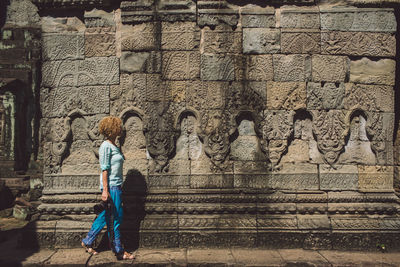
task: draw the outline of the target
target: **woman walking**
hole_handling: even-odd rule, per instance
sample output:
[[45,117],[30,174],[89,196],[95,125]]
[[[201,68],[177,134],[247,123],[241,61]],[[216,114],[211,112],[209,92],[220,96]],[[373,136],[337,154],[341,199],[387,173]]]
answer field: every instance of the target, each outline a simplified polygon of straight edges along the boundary
[[90,230],[86,237],[82,241],[82,245],[90,254],[97,254],[92,246],[97,236],[106,224],[108,231],[112,250],[115,254],[118,260],[125,259],[134,259],[133,255],[125,251],[122,246],[120,232],[120,226],[122,222],[123,215],[122,202],[121,196],[122,192],[121,188],[123,181],[123,167],[124,157],[120,150],[115,143],[116,138],[122,134],[122,123],[121,118],[110,116],[102,119],[99,124],[99,132],[107,138],[101,145],[99,151],[99,159],[101,171],[100,180],[100,188],[102,192],[101,198],[104,203],[108,203],[110,208],[102,211],[94,221]]

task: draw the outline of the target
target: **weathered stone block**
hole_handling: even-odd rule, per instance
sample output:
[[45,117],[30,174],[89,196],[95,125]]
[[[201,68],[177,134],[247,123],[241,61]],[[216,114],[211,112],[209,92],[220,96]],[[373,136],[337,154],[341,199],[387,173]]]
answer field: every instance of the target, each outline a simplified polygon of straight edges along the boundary
[[330,109],[343,109],[343,102],[345,94],[345,87],[344,83],[324,83],[323,85],[320,83],[315,83],[309,82],[307,85],[307,109],[311,110]]
[[60,193],[65,194],[72,193],[70,194],[79,193],[98,193],[99,189],[99,175],[98,174],[94,175],[44,175],[44,185],[43,194],[56,194]]
[[224,101],[224,97],[228,89],[228,82],[206,81],[193,81],[188,84],[188,93],[186,96],[186,102],[189,107],[193,107],[199,110],[206,108],[209,109],[219,109],[223,107]]
[[250,81],[252,82],[248,82],[244,85],[248,88],[245,90],[248,90],[256,93],[260,96],[262,101],[265,102],[266,100],[266,92],[267,90],[265,82],[260,82]]
[[393,166],[366,166],[358,165],[359,175],[359,189],[363,191],[393,191],[393,179],[394,171]]
[[341,32],[333,31],[331,32],[321,32],[321,52],[325,54],[343,54],[357,56],[365,56],[388,57],[394,57],[396,53],[396,42],[394,34],[384,33],[354,32]]
[[339,7],[332,8],[320,7],[321,15],[321,29],[324,30],[347,31],[384,32],[396,32],[396,20],[393,9],[383,8],[337,8]]
[[298,226],[299,229],[312,229],[317,230],[328,229],[332,228],[330,227],[331,225],[330,220],[327,215],[317,215],[313,214],[315,215],[299,215],[297,216]]
[[217,80],[226,81],[232,81],[235,79],[235,75],[234,58],[228,55],[224,56],[225,55],[207,54],[203,54],[201,57],[201,64],[200,68],[201,75],[201,79],[207,81]]
[[183,187],[188,187],[189,185],[189,181],[190,177],[186,174],[178,175],[162,175],[151,173],[150,172],[148,176],[146,179],[147,185],[149,188],[158,189],[176,188]]
[[274,73],[274,81],[309,81],[311,77],[311,57],[304,55],[273,55]]
[[88,57],[102,57],[115,56],[116,54],[115,38],[115,34],[111,33],[111,34],[106,33],[108,34],[85,34],[85,56]]
[[[266,174],[268,170],[268,165],[266,161],[261,159],[258,161],[234,161],[234,168],[235,180],[236,178],[236,174],[249,174],[254,175],[259,174],[265,176],[263,177],[267,177]],[[264,154],[264,158],[266,157]]]
[[110,86],[110,114],[119,114],[125,109],[131,106],[141,107],[141,103],[145,103],[147,95],[146,92],[146,78],[147,74],[138,73],[132,74],[127,74],[125,73],[120,75],[120,84]]
[[157,9],[159,18],[163,21],[177,22],[184,21],[196,21],[196,11],[197,11],[195,2],[188,0],[182,0],[178,1],[162,1],[158,2],[158,6]]
[[120,68],[121,72],[126,72],[133,73],[138,72],[153,73],[157,73],[161,71],[161,52],[122,52],[120,60]]
[[389,59],[382,59],[378,61],[373,61],[365,57],[364,58],[350,62],[350,82],[368,84],[375,84],[394,85],[395,81],[395,73],[396,61]]
[[319,188],[318,174],[317,165],[310,164],[306,163],[284,163],[279,167],[272,172],[269,176],[269,180],[268,182],[269,188],[276,189],[303,190],[318,190]]
[[257,7],[257,8],[248,7],[248,8],[244,7],[241,11],[242,19],[242,27],[253,28],[271,28],[275,27],[275,12],[274,8],[270,7],[262,8]]
[[288,215],[289,216],[269,215],[260,215],[257,219],[257,228],[260,229],[264,230],[271,229],[296,229],[297,227],[297,220],[296,216],[292,216]]
[[137,25],[132,26],[130,25],[122,25],[121,31],[121,35],[120,39],[122,51],[142,51],[157,50],[159,47],[159,32],[157,31],[157,27],[155,23],[144,23]]
[[176,80],[192,80],[198,78],[200,73],[200,68],[199,70],[200,62],[200,53],[196,52],[188,52],[180,51],[178,52],[163,52],[162,57],[162,75],[163,79]]
[[232,28],[226,25],[221,25],[216,27],[216,28],[212,30],[207,27],[204,31],[203,36],[203,40],[201,50],[207,53],[216,53],[214,54],[223,53],[240,53],[242,50],[242,31],[237,29],[238,30],[233,31]]
[[247,80],[254,81],[272,81],[273,79],[273,66],[272,55],[249,55],[247,58],[247,76],[246,74]]
[[108,27],[108,28],[115,27],[114,12],[107,12],[103,10],[94,9],[90,11],[85,11],[84,18],[85,25],[87,28]]
[[84,59],[85,41],[83,33],[59,33],[57,34],[42,34],[42,56],[43,60],[63,60],[67,59],[71,60],[76,59]]
[[256,135],[252,136],[240,136],[240,133],[239,136],[236,140],[232,142],[231,146],[230,157],[231,160],[254,160],[261,159],[262,154],[260,145],[259,140]]
[[81,87],[60,87],[49,90],[44,88],[40,91],[47,96],[46,99],[42,99],[42,115],[45,117],[64,117],[68,115],[68,113],[75,109],[80,109],[88,114],[107,113],[109,112],[109,97],[108,99],[109,90],[109,86],[85,86]]
[[365,111],[374,111],[393,112],[394,108],[394,94],[393,87],[389,86],[379,85],[370,85],[347,83],[349,84],[345,84],[345,91],[346,93],[344,103],[344,108],[350,110],[359,108]]
[[43,33],[59,33],[64,32],[75,33],[79,32],[83,33],[86,29],[86,28],[83,22],[76,17],[60,18],[55,18],[48,16],[47,17],[43,17],[41,18],[42,22],[41,28]]
[[267,82],[267,108],[273,110],[285,109],[292,110],[297,110],[306,107],[306,83],[302,82]]
[[248,54],[257,54],[278,53],[281,47],[280,44],[281,40],[280,39],[280,30],[276,29],[262,28],[243,28],[243,53]]
[[321,35],[318,30],[296,30],[282,29],[281,36],[281,49],[282,53],[289,54],[313,54],[320,53],[320,47]]
[[164,50],[194,50],[199,48],[200,44],[200,30],[197,26],[195,22],[176,22],[172,23],[168,22],[163,22],[161,25],[161,49]]
[[312,73],[313,81],[320,82],[318,81],[331,82],[344,82],[347,76],[348,76],[350,59],[344,56],[336,56],[316,55],[312,55]]
[[83,60],[77,60],[73,61],[69,60],[57,61],[48,61],[43,63],[42,68],[42,85],[46,87],[61,87],[76,86],[99,85],[110,85],[119,83],[119,60],[115,57],[97,57]]
[[282,7],[281,10],[281,15],[280,22],[282,28],[293,28],[314,29],[320,29],[320,18],[319,9],[316,7]]
[[120,6],[121,10],[121,17],[122,23],[127,24],[135,24],[153,21],[154,19],[155,9],[154,2],[149,0],[143,0],[139,1],[134,1],[136,2],[128,1],[122,1]]
[[234,186],[234,178],[233,174],[215,174],[211,175],[191,175],[190,178],[190,188],[233,188]]
[[216,26],[220,24],[224,23],[232,27],[236,26],[238,24],[239,16],[238,10],[233,8],[233,6],[228,6],[226,1],[221,2],[211,1],[198,1],[197,6],[197,22],[200,27],[207,26]]
[[[234,187],[237,188],[247,188],[260,189],[264,189],[269,188],[269,182],[268,184],[269,179],[267,174],[256,173],[238,174],[234,173]],[[246,161],[246,163],[250,163],[250,161]],[[262,171],[265,173],[266,171],[267,170]]]
[[286,154],[282,156],[281,162],[283,163],[290,162],[309,162],[310,160],[310,151],[309,141],[302,140],[298,139],[294,139],[290,144],[288,147],[288,150]]
[[358,190],[358,170],[357,166],[353,165],[336,165],[334,169],[329,165],[320,165],[320,190]]

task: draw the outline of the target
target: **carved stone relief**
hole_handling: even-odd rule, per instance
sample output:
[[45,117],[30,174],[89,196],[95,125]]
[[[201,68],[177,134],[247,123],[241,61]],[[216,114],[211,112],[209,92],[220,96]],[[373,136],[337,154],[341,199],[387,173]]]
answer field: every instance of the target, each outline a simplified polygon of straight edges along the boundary
[[340,154],[343,150],[345,143],[344,139],[346,132],[345,115],[343,111],[337,110],[330,110],[328,111],[313,111],[313,132],[316,136],[318,148],[323,155],[326,162],[331,165],[336,162]]

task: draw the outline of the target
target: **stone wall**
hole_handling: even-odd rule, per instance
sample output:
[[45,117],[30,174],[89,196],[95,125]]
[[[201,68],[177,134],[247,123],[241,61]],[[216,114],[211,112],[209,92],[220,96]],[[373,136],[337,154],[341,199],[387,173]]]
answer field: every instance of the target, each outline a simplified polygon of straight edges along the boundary
[[42,71],[40,97],[41,119],[41,140],[44,162],[44,191],[41,221],[31,227],[39,244],[59,247],[79,245],[79,239],[89,228],[93,216],[91,207],[99,198],[98,148],[102,141],[97,128],[100,119],[109,114],[122,117],[126,131],[119,141],[125,157],[125,242],[132,245],[167,247],[190,246],[267,246],[321,248],[372,248],[379,242],[398,248],[399,210],[398,199],[393,190],[394,173],[393,144],[396,50],[396,21],[394,8],[317,4],[312,1],[275,2],[267,7],[235,1],[123,1],[119,4],[105,1],[80,2],[99,9],[81,12],[82,16],[57,17],[59,8],[76,8],[77,1],[34,1],[42,13]]

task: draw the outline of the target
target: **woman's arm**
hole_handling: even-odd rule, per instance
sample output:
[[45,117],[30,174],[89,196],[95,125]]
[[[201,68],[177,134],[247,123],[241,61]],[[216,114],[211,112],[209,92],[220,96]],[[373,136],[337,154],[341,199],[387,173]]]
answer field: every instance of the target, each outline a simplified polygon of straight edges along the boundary
[[103,170],[102,173],[102,182],[103,186],[102,197],[101,196],[102,201],[107,201],[108,199],[109,194],[108,185],[108,170]]

